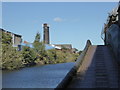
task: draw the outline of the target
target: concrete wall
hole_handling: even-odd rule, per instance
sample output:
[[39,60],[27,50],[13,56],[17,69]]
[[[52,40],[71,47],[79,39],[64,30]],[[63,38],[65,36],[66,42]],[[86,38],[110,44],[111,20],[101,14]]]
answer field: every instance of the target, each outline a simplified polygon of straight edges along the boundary
[[66,76],[56,88],[56,89],[61,88],[66,88],[66,87],[72,79],[73,77],[76,73],[81,64],[88,49],[91,44],[90,40],[88,40],[84,49],[78,58],[75,65],[73,67],[68,73]]
[[113,52],[117,60],[120,62],[120,27],[118,25],[114,24],[110,26],[110,29],[109,27],[106,33],[106,41],[107,45],[110,45]]

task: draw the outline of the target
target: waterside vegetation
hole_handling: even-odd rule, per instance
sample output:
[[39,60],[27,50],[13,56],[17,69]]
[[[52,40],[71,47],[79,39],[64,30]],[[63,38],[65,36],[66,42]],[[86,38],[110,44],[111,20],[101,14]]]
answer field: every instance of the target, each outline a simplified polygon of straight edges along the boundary
[[1,52],[2,50],[2,56],[1,54],[0,58],[2,58],[2,62],[0,62],[1,64],[0,68],[3,70],[10,70],[19,69],[21,68],[30,66],[38,64],[42,65],[45,64],[54,64],[58,63],[73,62],[76,60],[79,55],[79,53],[72,53],[67,51],[69,50],[62,48],[65,50],[59,50],[53,49],[45,50],[45,46],[43,42],[41,41],[40,34],[38,33],[36,34],[35,39],[33,43],[33,48],[31,48],[27,45],[23,46],[21,51],[18,51],[17,48],[13,47],[12,44],[12,38],[10,34],[2,32],[2,39],[1,37],[2,44],[2,48],[0,48]]

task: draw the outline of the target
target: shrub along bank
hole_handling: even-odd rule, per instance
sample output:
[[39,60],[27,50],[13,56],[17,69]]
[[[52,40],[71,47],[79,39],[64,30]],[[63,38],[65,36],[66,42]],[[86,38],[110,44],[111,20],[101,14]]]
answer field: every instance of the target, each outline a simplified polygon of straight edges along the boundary
[[12,47],[12,38],[9,34],[2,32],[2,48],[0,48],[0,49],[2,52],[2,57],[1,56],[0,58],[2,58],[2,62],[1,63],[2,67],[1,65],[0,68],[4,70],[4,69],[7,70],[5,69],[12,70],[17,69],[29,66],[37,64],[54,64],[58,63],[73,62],[75,61],[79,54],[62,51],[54,50],[56,49],[45,50],[45,46],[43,42],[41,41],[40,40],[40,35],[41,34],[37,33],[35,39],[33,43],[33,48],[28,47],[27,45],[23,47],[21,51],[16,51],[18,50],[14,47]]

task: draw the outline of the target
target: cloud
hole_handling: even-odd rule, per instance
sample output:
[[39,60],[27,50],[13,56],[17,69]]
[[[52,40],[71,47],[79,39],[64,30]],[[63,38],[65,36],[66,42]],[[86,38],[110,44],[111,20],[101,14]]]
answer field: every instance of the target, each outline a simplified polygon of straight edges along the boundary
[[73,22],[76,23],[74,22],[79,22],[81,20],[78,18],[64,19],[59,17],[55,17],[53,20],[53,21],[58,22],[64,22],[62,21],[66,22],[64,21]]
[[56,17],[53,19],[55,22],[62,22],[64,20],[62,18]]

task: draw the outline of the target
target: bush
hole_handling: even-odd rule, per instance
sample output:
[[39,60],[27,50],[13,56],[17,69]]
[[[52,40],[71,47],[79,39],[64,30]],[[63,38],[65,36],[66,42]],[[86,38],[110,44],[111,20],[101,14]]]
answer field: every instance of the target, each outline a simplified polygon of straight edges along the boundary
[[75,62],[75,61],[79,55],[80,54],[75,53],[71,53],[67,51],[63,51],[52,49],[51,50],[47,50],[47,54],[49,62],[56,63],[60,63],[71,62]]
[[22,58],[21,52],[19,52],[15,49],[17,48],[12,47],[12,38],[10,34],[8,33],[2,32],[2,40],[1,39],[0,41],[2,41],[2,42],[1,46],[2,44],[2,48],[0,48],[0,49],[2,52],[2,57],[0,57],[1,58],[2,58],[1,66],[3,67],[0,67],[2,69],[8,69],[13,70],[14,69],[18,69],[22,67],[23,67]]
[[34,50],[32,48],[25,46],[24,45],[22,52],[22,61],[25,66],[28,66],[36,64],[35,63],[36,56]]
[[[0,58],[2,58],[2,63],[1,61],[0,65],[1,63],[0,68],[5,69],[14,70],[12,69],[17,69],[21,68],[25,66],[30,66],[36,64],[52,64],[68,62],[73,62],[77,59],[78,55],[82,52],[79,52],[79,54],[70,53],[67,49],[63,47],[63,51],[53,49],[49,50],[45,50],[45,46],[43,42],[41,41],[40,40],[40,35],[41,34],[37,33],[33,44],[33,48],[27,47],[29,46],[24,46],[22,50],[23,51],[17,51],[17,48],[12,47],[12,37],[10,35],[3,32],[2,37],[2,48],[0,48],[0,51],[2,51],[2,55],[0,55]],[[2,68],[1,66],[2,64]]]
[[21,52],[18,52],[15,47],[14,49],[12,46],[8,45],[4,45],[2,48],[2,69],[10,69],[8,70],[18,69],[22,67],[23,67],[22,58]]

